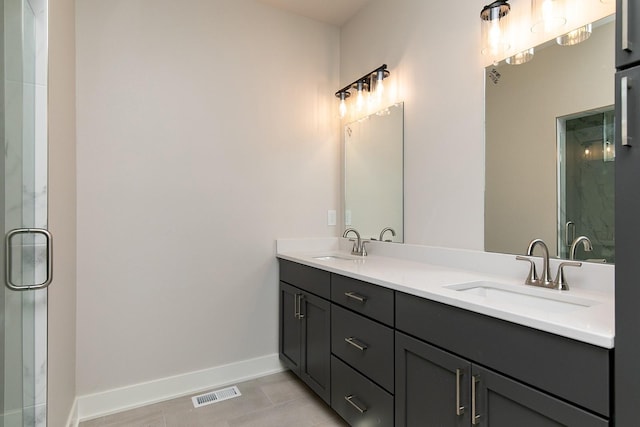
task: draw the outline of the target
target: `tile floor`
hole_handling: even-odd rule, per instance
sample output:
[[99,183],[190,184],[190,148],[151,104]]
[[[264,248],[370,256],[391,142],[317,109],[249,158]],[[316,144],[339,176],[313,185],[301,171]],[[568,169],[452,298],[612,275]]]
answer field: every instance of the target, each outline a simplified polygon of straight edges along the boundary
[[80,427],[255,427],[347,427],[348,425],[321,400],[291,373],[288,371],[237,384],[242,396],[194,409],[190,396],[167,401],[120,413],[80,423]]

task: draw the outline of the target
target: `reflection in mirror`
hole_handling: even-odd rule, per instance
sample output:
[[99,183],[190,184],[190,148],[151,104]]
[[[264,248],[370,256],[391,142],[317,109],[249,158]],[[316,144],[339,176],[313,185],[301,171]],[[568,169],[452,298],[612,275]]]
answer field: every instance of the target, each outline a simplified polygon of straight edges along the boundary
[[[363,238],[378,240],[384,230],[383,241],[403,242],[403,103],[398,103],[361,119],[344,125],[344,154],[345,160],[344,179],[345,205],[344,218],[345,226],[357,228]],[[389,226],[392,230],[384,231]]]
[[[609,110],[614,103],[614,22],[611,16],[594,24],[592,37],[575,46],[559,46],[554,41],[537,48],[533,61],[520,65],[501,64],[487,67],[486,91],[485,218],[485,251],[524,254],[530,239],[541,238],[548,243],[551,255],[569,259],[570,239],[585,235],[594,243],[592,252],[585,252],[581,243],[576,249],[576,259],[613,261],[613,189],[606,189],[610,177],[598,182],[595,176],[612,174],[614,154],[607,157],[607,140],[613,132]],[[575,156],[577,148],[569,146],[569,140],[585,139],[582,144],[592,146],[590,159],[583,158],[586,147],[582,147],[583,162],[569,166],[570,156]],[[584,122],[595,123],[599,114],[599,124],[596,129],[580,129]]]

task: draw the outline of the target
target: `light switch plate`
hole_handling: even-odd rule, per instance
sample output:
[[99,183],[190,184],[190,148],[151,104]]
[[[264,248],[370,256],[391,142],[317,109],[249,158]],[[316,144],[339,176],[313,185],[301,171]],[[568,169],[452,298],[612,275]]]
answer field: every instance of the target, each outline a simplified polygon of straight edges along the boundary
[[337,215],[336,210],[328,210],[327,215],[327,222],[328,226],[336,226],[337,222]]

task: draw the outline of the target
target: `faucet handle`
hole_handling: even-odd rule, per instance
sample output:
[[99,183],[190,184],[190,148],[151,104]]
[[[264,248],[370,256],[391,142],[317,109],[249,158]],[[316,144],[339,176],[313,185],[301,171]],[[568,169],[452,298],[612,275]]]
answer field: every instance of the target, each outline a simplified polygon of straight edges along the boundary
[[579,262],[568,261],[560,263],[558,267],[558,271],[556,277],[553,282],[556,289],[561,290],[569,290],[569,287],[564,275],[564,267],[581,267],[583,263]]
[[516,260],[524,261],[528,261],[530,264],[530,268],[529,272],[525,281],[525,284],[530,285],[536,285],[539,280],[536,269],[535,262],[531,259],[527,257],[521,256],[516,256]]
[[365,244],[370,242],[368,241],[362,240],[361,242],[361,246],[360,255],[363,256],[367,256],[367,253]]

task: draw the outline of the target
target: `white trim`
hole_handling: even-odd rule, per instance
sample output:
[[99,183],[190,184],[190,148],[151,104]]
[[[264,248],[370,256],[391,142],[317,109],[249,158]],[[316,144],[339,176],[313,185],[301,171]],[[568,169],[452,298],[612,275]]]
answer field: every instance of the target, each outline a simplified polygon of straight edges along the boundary
[[77,397],[74,401],[74,402],[68,417],[67,422],[64,426],[71,427],[78,427],[79,425],[78,408],[78,399]]
[[199,392],[215,387],[224,386],[234,383],[244,381],[282,371],[284,370],[277,353],[234,363],[137,384],[93,394],[78,397],[78,417],[80,421],[84,421],[111,414]]

